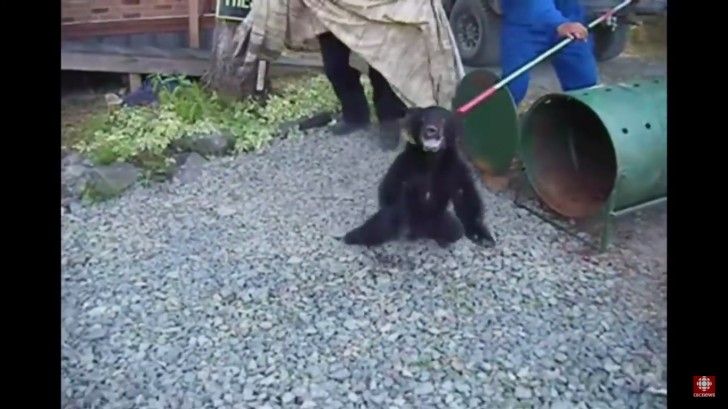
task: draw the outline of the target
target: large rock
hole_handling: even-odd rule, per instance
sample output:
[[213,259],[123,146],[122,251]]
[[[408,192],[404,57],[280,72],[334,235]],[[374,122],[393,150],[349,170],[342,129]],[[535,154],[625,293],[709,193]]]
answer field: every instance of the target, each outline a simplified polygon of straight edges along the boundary
[[194,135],[187,138],[181,143],[182,150],[195,152],[206,157],[215,156],[221,156],[230,152],[234,146],[234,140],[233,136],[227,133],[220,132],[207,135]]
[[140,169],[128,163],[116,163],[111,165],[96,167],[89,170],[89,179],[86,185],[85,193],[93,199],[98,199],[102,200],[117,196],[130,187],[137,181],[141,174]]
[[89,165],[90,162],[83,158],[80,154],[73,152],[66,151],[62,151],[62,156],[61,164],[64,169],[74,165]]
[[199,177],[203,166],[206,162],[206,158],[195,152],[189,153],[182,153],[175,156],[175,159],[177,171],[176,178],[183,182],[189,182]]
[[72,190],[69,189],[68,186],[62,183],[61,188],[61,206],[67,206],[77,197]]
[[85,188],[88,181],[88,170],[92,167],[92,163],[84,158],[80,155],[74,152],[62,151],[61,168],[62,203],[80,197]]

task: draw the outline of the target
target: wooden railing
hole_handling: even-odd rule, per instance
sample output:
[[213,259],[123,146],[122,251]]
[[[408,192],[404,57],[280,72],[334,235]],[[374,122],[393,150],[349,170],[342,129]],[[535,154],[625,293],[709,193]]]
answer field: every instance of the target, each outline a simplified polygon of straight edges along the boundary
[[[121,14],[117,9],[109,10],[103,15],[111,18],[91,20],[87,17],[79,17],[78,8],[75,9],[75,13],[70,9],[66,9],[64,13],[70,15],[61,21],[62,34],[63,40],[72,40],[103,36],[124,35],[142,33],[155,33],[187,31],[190,47],[198,48],[200,44],[200,31],[213,28],[215,24],[215,8],[216,0],[187,0],[186,12],[179,9],[171,10],[170,15],[159,15],[149,16],[137,9],[120,6],[122,10]],[[89,13],[84,12],[80,14],[84,16]]]

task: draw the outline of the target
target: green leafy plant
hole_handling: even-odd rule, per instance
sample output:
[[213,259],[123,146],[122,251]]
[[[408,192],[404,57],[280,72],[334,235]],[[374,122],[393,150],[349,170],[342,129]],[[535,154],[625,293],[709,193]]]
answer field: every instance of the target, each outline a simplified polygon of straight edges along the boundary
[[[122,108],[88,120],[86,126],[81,129],[73,147],[98,164],[108,164],[117,161],[126,161],[138,164],[157,173],[164,173],[165,168],[170,165],[169,154],[171,145],[197,135],[226,132],[234,136],[236,152],[244,152],[258,149],[275,138],[281,123],[298,119],[323,111],[335,111],[338,107],[338,102],[328,81],[323,76],[301,77],[284,81],[265,103],[261,104],[252,99],[232,102],[224,101],[187,78],[180,76],[167,77],[157,76],[152,77],[152,84],[160,99],[157,106]],[[371,96],[371,86],[365,81],[365,89]],[[176,87],[167,87],[172,82],[176,82]]]

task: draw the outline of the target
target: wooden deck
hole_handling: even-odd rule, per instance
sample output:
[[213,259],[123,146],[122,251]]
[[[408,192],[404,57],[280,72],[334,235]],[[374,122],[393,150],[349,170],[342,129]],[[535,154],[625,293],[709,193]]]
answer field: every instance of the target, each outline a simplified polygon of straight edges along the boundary
[[[68,70],[123,73],[137,76],[141,74],[179,74],[198,77],[203,75],[209,66],[210,50],[187,48],[165,49],[147,46],[130,47],[104,43],[92,43],[65,41],[62,46],[61,70]],[[275,76],[300,72],[320,70],[322,66],[320,59],[316,56],[306,55],[282,57],[272,63],[270,75]]]

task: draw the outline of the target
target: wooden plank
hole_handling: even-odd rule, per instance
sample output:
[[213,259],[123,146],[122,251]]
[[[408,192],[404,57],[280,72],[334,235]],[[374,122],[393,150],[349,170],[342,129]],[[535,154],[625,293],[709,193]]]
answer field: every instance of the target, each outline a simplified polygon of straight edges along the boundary
[[129,54],[129,52],[132,48],[127,45],[119,45],[107,43],[101,43],[97,45],[96,44],[93,48],[95,51],[92,52],[107,54]]
[[99,48],[98,45],[79,41],[61,41],[62,50],[66,51],[77,52],[98,52]]
[[[61,63],[61,69],[81,71],[147,74],[180,74],[198,77],[204,75],[209,65],[208,58],[172,58],[137,56],[117,54],[96,54],[62,50]],[[307,71],[321,71],[321,62],[292,59],[283,57],[273,62],[270,67],[270,73],[271,77]]]
[[273,61],[271,65],[271,71],[274,66],[285,67],[297,68],[308,69],[314,69],[318,70],[324,68],[320,61],[301,59],[285,57],[280,57]]
[[[61,24],[62,39],[66,40],[87,38],[91,37],[146,33],[185,32],[189,27],[189,17],[177,17],[147,18],[92,22],[83,22],[65,23]],[[215,24],[214,14],[202,14],[198,20],[199,24],[199,30],[214,28]]]
[[135,56],[139,56],[161,58],[176,58],[175,49],[165,48],[156,46],[146,45],[145,46],[137,47],[131,50],[131,54]]
[[196,49],[200,47],[200,19],[201,13],[200,0],[188,0],[188,41],[188,46]]
[[210,62],[200,59],[174,59],[159,57],[152,57],[108,54],[93,54],[62,51],[61,60],[61,70],[69,70],[103,72],[153,74],[151,73],[170,74],[180,74],[192,76],[203,76]]
[[203,48],[198,49],[186,48],[188,49],[183,49],[186,58],[187,57],[192,58],[209,59],[211,54],[211,50],[201,49]]

